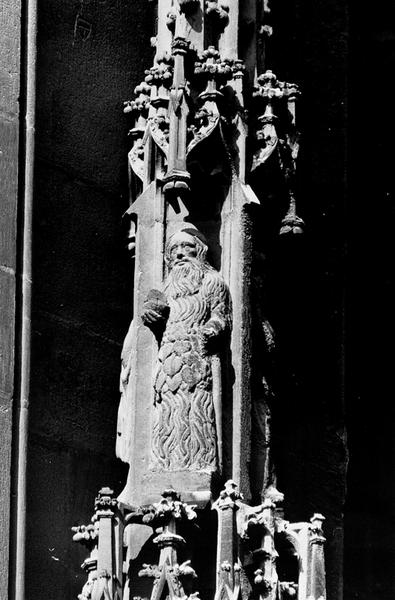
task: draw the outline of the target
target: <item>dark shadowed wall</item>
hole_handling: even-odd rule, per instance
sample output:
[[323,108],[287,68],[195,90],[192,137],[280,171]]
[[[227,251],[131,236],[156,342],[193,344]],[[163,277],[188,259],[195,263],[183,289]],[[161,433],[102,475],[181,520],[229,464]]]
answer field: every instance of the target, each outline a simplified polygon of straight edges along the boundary
[[122,0],[42,1],[38,5],[39,27],[38,36],[37,145],[35,188],[33,332],[31,411],[29,446],[28,487],[27,598],[33,600],[71,600],[80,592],[84,577],[79,567],[84,557],[77,545],[71,543],[70,527],[78,521],[84,523],[91,517],[96,492],[104,483],[119,491],[126,472],[114,453],[121,345],[131,314],[131,276],[121,230],[121,217],[127,205],[125,194],[127,134],[123,112],[123,101],[131,97],[135,85],[141,80],[152,55],[149,38],[152,33],[153,17],[150,3]]
[[342,599],[343,526],[342,522],[346,489],[347,445],[344,421],[344,382],[343,378],[345,245],[346,185],[346,170],[347,22],[346,6],[338,1],[320,2],[291,0],[284,3],[272,2],[273,36],[269,42],[268,65],[279,77],[299,83],[302,93],[298,116],[302,133],[298,177],[298,213],[306,223],[304,236],[278,237],[272,243],[267,256],[269,269],[267,314],[276,332],[277,352],[275,373],[276,397],[273,403],[273,427],[279,489],[285,493],[286,518],[292,520],[308,520],[314,511],[325,514],[326,555],[328,599]]
[[[395,69],[395,4],[379,0],[371,11],[357,10],[357,6],[352,6],[350,22],[351,39],[349,101],[350,108],[348,169],[350,198],[348,215],[347,328],[347,422],[350,462],[345,519],[345,597],[357,600],[388,600],[395,595],[395,443],[394,372],[395,306],[395,237],[394,233],[395,211],[395,186],[394,153],[395,121],[392,95],[386,87]],[[385,85],[380,93],[367,93],[368,74],[373,74],[373,80]]]

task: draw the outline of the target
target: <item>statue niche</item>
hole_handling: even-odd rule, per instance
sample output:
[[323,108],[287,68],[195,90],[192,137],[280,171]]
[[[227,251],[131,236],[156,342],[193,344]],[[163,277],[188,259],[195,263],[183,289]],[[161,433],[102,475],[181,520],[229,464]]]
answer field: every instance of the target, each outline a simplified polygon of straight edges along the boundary
[[165,256],[168,272],[162,291],[152,290],[146,299],[141,317],[145,325],[151,329],[159,341],[158,362],[154,378],[155,402],[151,444],[150,471],[198,471],[214,472],[219,470],[221,455],[221,367],[219,353],[231,330],[232,320],[231,300],[229,290],[222,277],[206,260],[208,247],[203,236],[198,230],[186,228],[170,236],[165,249]]

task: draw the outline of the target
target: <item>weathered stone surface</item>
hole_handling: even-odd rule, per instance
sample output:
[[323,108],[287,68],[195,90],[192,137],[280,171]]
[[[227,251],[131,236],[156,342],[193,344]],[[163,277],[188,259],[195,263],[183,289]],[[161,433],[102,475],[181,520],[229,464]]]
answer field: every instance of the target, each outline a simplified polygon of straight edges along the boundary
[[[143,68],[150,65],[147,34],[143,40],[130,35],[136,20],[148,19],[147,3],[84,2],[82,7],[63,3],[41,3],[39,125],[38,129],[39,171],[35,230],[42,240],[36,247],[35,271],[38,281],[35,303],[36,357],[33,388],[31,485],[31,497],[35,500],[29,540],[32,550],[28,573],[31,598],[39,598],[42,592],[41,572],[50,583],[52,595],[68,597],[81,589],[80,581],[71,591],[65,581],[78,570],[79,559],[74,560],[68,572],[54,559],[47,559],[45,547],[52,548],[53,533],[42,527],[47,517],[46,493],[52,498],[51,504],[61,505],[63,490],[47,477],[51,470],[68,481],[75,481],[75,500],[67,499],[68,510],[55,513],[52,521],[64,552],[68,547],[68,527],[63,520],[88,517],[92,499],[100,482],[111,484],[118,493],[122,486],[122,473],[111,460],[100,474],[92,464],[102,461],[99,452],[111,456],[115,429],[120,345],[130,317],[130,273],[121,252],[119,218],[127,202],[118,202],[120,166],[127,151],[118,144],[125,128],[118,108],[143,75]],[[338,227],[337,199],[341,193],[341,131],[338,120],[342,110],[338,105],[339,85],[333,85],[333,62],[328,47],[337,41],[337,32],[326,25],[336,11],[333,2],[320,7],[297,7],[299,27],[293,27],[293,12],[281,16],[287,44],[302,38],[299,52],[278,52],[276,71],[302,82],[312,124],[307,126],[302,159],[303,200],[303,216],[313,234],[308,241],[301,278],[295,264],[277,256],[269,275],[274,283],[266,312],[278,332],[281,370],[284,376],[276,412],[278,477],[286,497],[288,515],[293,519],[310,517],[311,509],[334,513],[327,521],[331,565],[328,571],[333,598],[340,578],[337,572],[339,517],[342,508],[344,449],[341,424],[328,426],[316,416],[340,397],[339,381],[322,391],[322,381],[329,382],[338,371],[339,315],[328,316],[341,305],[338,254],[332,243],[333,229]],[[205,177],[191,164],[192,177],[201,194],[193,192],[189,208],[194,223],[200,226],[199,210],[211,209],[210,220],[203,224],[217,270],[225,265],[219,238],[219,206],[225,195],[217,180],[229,176],[229,164],[216,176]],[[232,451],[232,437],[243,449],[243,460],[238,471],[245,474],[249,461],[249,437],[242,434],[249,425],[250,408],[237,412],[238,431],[223,440],[227,452]],[[142,357],[154,370],[158,348],[145,346],[152,334],[141,323],[137,335],[145,336]],[[69,448],[92,453],[83,461],[71,462],[68,472],[61,471],[61,465],[70,463],[60,450]],[[213,154],[223,159],[214,135],[211,139],[213,153],[202,152],[202,165],[208,164]],[[162,266],[157,266],[153,281],[145,282],[144,293],[161,284]],[[258,238],[269,228],[270,202],[264,203],[268,211],[258,225]],[[147,230],[147,246],[152,250],[152,240],[157,238],[153,228]],[[143,441],[147,421],[142,413],[139,424]],[[338,422],[335,407],[328,417],[330,423]],[[231,422],[232,407],[226,406],[224,418]],[[317,452],[329,440],[328,452]],[[239,382],[240,393],[248,395],[248,390]],[[47,453],[50,447],[49,461],[42,460]],[[269,246],[277,247],[271,236]],[[52,451],[58,437],[59,448]],[[150,198],[157,203],[156,191]],[[232,274],[236,283],[239,271]],[[291,254],[298,251],[290,244]],[[325,218],[320,211],[330,211]],[[149,252],[146,265],[153,258]]]
[[[142,298],[146,298],[150,289],[161,289],[165,268],[163,256],[164,246],[175,227],[182,221],[199,226],[206,235],[216,264],[230,288],[236,320],[230,347],[214,378],[221,383],[216,413],[226,406],[222,427],[217,428],[218,446],[224,439],[223,475],[232,473],[237,481],[242,480],[243,489],[249,494],[248,470],[250,417],[249,349],[249,269],[251,252],[246,205],[258,202],[251,189],[243,183],[245,174],[245,130],[243,124],[242,63],[236,56],[221,55],[215,47],[230,27],[237,39],[238,21],[236,12],[231,22],[223,5],[200,7],[199,2],[181,3],[172,7],[167,24],[173,35],[172,45],[159,26],[161,33],[156,42],[157,50],[154,65],[147,73],[146,80],[135,89],[136,99],[128,102],[125,109],[132,117],[134,145],[129,155],[131,170],[131,206],[128,212],[133,218],[131,234],[135,239],[136,249],[134,318],[124,345],[124,356],[130,354],[122,368],[121,429],[131,431],[130,442],[118,444],[118,454],[132,466],[127,489],[121,496],[123,502],[131,504],[147,501],[148,486],[142,485],[140,473],[152,484],[155,477],[150,471],[150,457],[147,449],[158,436],[146,417],[154,396],[147,397],[146,383],[153,378],[153,359],[155,348],[152,341],[141,328],[140,315],[145,313]],[[189,466],[190,484],[185,468],[181,480],[172,484],[189,494],[196,486],[199,496],[206,488],[206,498],[210,497],[210,485],[199,486],[195,470]],[[181,373],[174,372],[172,395],[177,389]],[[191,42],[205,49],[197,56]],[[158,11],[163,19],[165,3],[160,2]],[[175,477],[175,469],[171,468],[172,476],[168,472],[162,477]],[[239,153],[228,151],[232,145],[236,145]],[[166,427],[172,430],[173,424],[171,417]],[[172,461],[175,457],[164,457],[163,461]],[[203,31],[206,25],[208,29],[207,40]]]
[[0,7],[0,233],[0,595],[5,597],[8,593],[10,544],[11,490],[11,448],[12,440],[15,360],[16,282],[17,241],[16,234],[18,192],[19,128],[19,114],[20,74],[21,6],[19,2],[5,0]]
[[[196,491],[196,498],[209,500],[211,493],[211,475],[221,473],[222,457],[222,378],[220,354],[223,345],[228,343],[232,320],[231,301],[228,288],[222,278],[209,264],[206,259],[208,247],[201,233],[185,224],[178,233],[174,233],[169,239],[166,246],[165,257],[169,272],[164,284],[163,292],[151,290],[143,304],[142,321],[156,335],[160,345],[155,377],[150,380],[154,390],[154,406],[140,404],[139,410],[146,415],[151,411],[149,439],[149,446],[145,448],[146,471],[133,476],[135,456],[130,451],[134,438],[142,434],[138,431],[128,430],[131,421],[127,414],[131,409],[136,411],[139,401],[137,396],[129,397],[127,384],[120,408],[118,433],[122,447],[122,458],[130,462],[131,478],[142,477],[143,495],[155,494],[157,486],[163,485],[163,479],[170,478],[174,487],[183,490],[183,497]],[[121,501],[131,504],[136,490],[128,482],[127,489],[120,496]],[[134,372],[131,364],[129,378],[133,385]]]
[[[113,455],[118,399],[119,356],[132,302],[132,295],[128,278],[131,269],[122,241],[121,216],[128,204],[122,196],[126,177],[126,137],[122,105],[130,87],[141,79],[150,51],[149,41],[152,12],[145,2],[99,2],[69,3],[40,0],[38,4],[38,89],[36,134],[37,150],[35,193],[34,242],[33,350],[28,477],[27,598],[37,600],[45,596],[67,600],[77,596],[85,582],[79,567],[86,556],[72,545],[68,529],[80,520],[87,523],[91,515],[92,502],[100,485],[110,485],[118,494],[126,476],[123,466]],[[84,20],[92,26],[89,39],[83,39]],[[142,27],[130,34],[137,21]]]

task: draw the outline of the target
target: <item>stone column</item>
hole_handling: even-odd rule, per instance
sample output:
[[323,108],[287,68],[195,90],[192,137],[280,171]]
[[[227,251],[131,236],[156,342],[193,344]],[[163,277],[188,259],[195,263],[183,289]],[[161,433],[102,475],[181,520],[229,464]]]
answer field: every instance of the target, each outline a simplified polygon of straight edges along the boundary
[[322,514],[316,513],[310,520],[311,523],[310,528],[310,565],[308,582],[307,587],[307,594],[308,600],[325,600],[326,596],[325,569],[325,564],[324,549],[325,537],[323,536],[322,525],[325,519]]
[[213,509],[217,510],[218,516],[217,551],[217,596],[221,597],[221,591],[223,587],[233,590],[237,579],[239,571],[237,545],[237,531],[236,514],[239,508],[237,501],[241,498],[236,484],[230,480],[225,483],[225,488],[221,493],[217,500],[213,505]]
[[95,513],[98,525],[97,569],[97,580],[93,592],[93,600],[100,599],[107,596],[113,600],[121,600],[123,583],[122,581],[123,531],[117,501],[113,496],[113,491],[108,488],[102,488],[100,491],[95,503]]
[[[17,254],[23,246],[21,236],[17,240],[17,215],[19,188],[19,178],[24,167],[18,164],[21,156],[20,141],[20,107],[24,108],[24,92],[21,88],[21,38],[23,25],[22,18],[22,2],[15,0],[5,0],[0,3],[0,196],[0,598],[14,597],[16,581],[15,577],[16,559],[14,551],[11,555],[11,577],[9,576],[10,554],[11,486],[14,479],[14,490],[13,497],[16,502],[17,477],[16,462],[12,465],[12,445],[17,446],[17,438],[13,420],[14,404],[18,401],[17,382],[15,378],[16,367],[19,357],[15,352],[21,322],[17,323],[17,296],[20,292],[20,283],[17,279]],[[22,559],[19,584],[23,586],[24,578],[23,566],[24,558],[24,525],[17,542],[13,547],[19,549],[18,556]],[[14,532],[16,526],[17,510],[15,505]],[[24,522],[24,514],[19,513]]]

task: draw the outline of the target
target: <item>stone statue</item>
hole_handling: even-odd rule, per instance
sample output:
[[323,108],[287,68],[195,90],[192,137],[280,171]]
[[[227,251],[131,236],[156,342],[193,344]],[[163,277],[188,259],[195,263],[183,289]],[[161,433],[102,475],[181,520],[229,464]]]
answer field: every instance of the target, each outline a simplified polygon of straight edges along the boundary
[[153,332],[159,340],[158,364],[154,380],[155,398],[155,412],[153,425],[150,469],[154,471],[215,471],[219,468],[221,428],[221,366],[218,354],[231,329],[232,317],[231,302],[229,290],[222,277],[206,260],[208,247],[202,234],[197,230],[187,227],[172,235],[166,244],[165,255],[168,272],[162,292],[153,289],[145,300],[142,320]]

